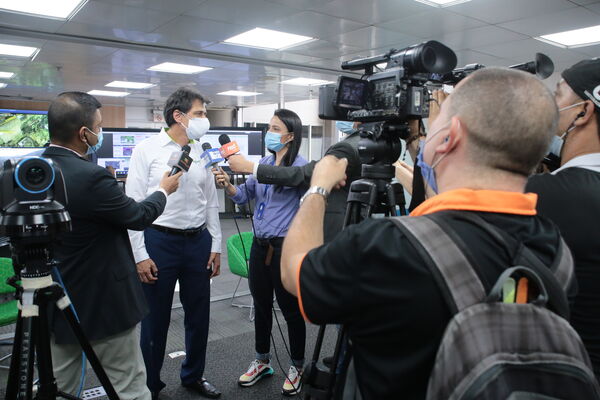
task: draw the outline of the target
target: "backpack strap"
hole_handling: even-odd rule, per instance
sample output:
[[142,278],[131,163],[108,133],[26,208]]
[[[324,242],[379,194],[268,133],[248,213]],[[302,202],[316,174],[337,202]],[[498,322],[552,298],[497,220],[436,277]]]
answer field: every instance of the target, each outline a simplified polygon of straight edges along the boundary
[[[484,230],[498,243],[507,250],[508,254],[513,258],[512,265],[523,265],[531,268],[541,277],[545,284],[549,295],[549,304],[552,310],[564,318],[568,320],[570,313],[568,301],[566,295],[568,291],[575,288],[573,261],[572,257],[564,240],[560,238],[557,254],[550,268],[541,261],[539,257],[530,249],[504,231],[493,225],[477,214],[470,212],[444,211],[444,212],[428,215],[448,230],[452,229],[443,218],[444,215],[470,222]],[[463,246],[465,252],[469,253],[469,247]]]
[[425,262],[437,283],[453,315],[470,306],[483,301],[486,297],[486,292],[472,264],[455,242],[436,221],[427,217],[392,217],[391,220],[406,236]]

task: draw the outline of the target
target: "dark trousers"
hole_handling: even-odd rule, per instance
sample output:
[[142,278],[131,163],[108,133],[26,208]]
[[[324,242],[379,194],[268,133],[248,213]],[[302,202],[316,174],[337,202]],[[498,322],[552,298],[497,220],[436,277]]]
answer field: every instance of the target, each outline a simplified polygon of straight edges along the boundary
[[265,265],[268,247],[259,245],[255,239],[252,245],[249,263],[249,284],[255,307],[255,348],[257,354],[268,354],[270,350],[270,337],[272,326],[272,319],[273,293],[274,291],[280,308],[287,323],[291,356],[293,361],[299,363],[303,361],[306,337],[306,329],[304,320],[300,312],[297,298],[286,291],[282,284],[280,270],[281,248],[281,241],[275,246],[270,266]]
[[211,249],[212,238],[206,229],[191,236],[184,236],[158,231],[149,227],[145,232],[145,243],[150,258],[156,263],[158,270],[158,280],[153,284],[142,284],[151,312],[141,322],[141,347],[147,371],[147,385],[151,391],[156,392],[167,386],[160,380],[160,373],[163,363],[170,320],[172,303],[176,281],[179,280],[180,291],[179,293],[184,312],[185,340],[186,357],[183,363],[180,375],[182,383],[188,384],[203,377],[209,324],[210,288],[210,271],[206,269]]

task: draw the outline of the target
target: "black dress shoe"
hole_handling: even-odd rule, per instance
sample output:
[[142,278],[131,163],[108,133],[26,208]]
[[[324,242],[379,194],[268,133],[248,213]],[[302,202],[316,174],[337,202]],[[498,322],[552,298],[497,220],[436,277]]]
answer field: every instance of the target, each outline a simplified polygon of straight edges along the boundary
[[188,384],[182,384],[184,387],[192,389],[196,391],[201,395],[205,397],[215,399],[221,397],[221,392],[214,386],[209,382],[203,378]]

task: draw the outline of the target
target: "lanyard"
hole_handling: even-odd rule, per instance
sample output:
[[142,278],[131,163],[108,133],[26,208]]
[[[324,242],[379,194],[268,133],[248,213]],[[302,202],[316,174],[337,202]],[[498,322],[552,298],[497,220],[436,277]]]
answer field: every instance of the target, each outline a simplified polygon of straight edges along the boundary
[[[265,202],[267,195],[268,191],[271,186],[270,184],[266,184],[264,190],[263,196],[263,200],[261,202],[258,206],[256,214],[256,218],[260,220],[263,218],[264,210],[265,209],[268,202]],[[275,157],[273,157],[273,161],[269,164],[271,165],[275,165]]]

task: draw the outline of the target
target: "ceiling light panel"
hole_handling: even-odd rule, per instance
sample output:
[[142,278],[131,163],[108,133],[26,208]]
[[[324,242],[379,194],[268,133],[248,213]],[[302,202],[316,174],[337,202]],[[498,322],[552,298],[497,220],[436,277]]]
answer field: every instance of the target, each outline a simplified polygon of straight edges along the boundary
[[35,55],[40,49],[35,47],[24,46],[5,44],[0,44],[0,55],[12,56],[17,57],[31,57]]
[[415,0],[415,1],[431,6],[439,8],[452,6],[455,5],[467,2],[472,0]]
[[273,50],[280,50],[306,43],[316,39],[311,37],[294,34],[261,28],[256,28],[225,40],[224,43],[229,44],[266,49]]
[[11,79],[15,74],[11,72],[0,72],[0,79]]
[[156,84],[139,82],[119,81],[114,81],[104,85],[107,87],[123,88],[132,89],[147,89],[156,86]]
[[331,81],[321,80],[317,79],[305,78],[292,78],[294,79],[290,79],[280,82],[283,84],[301,86],[319,86],[334,83]]
[[254,92],[242,91],[234,90],[231,90],[227,91],[218,93],[218,95],[231,96],[243,97],[252,96],[256,96],[261,94],[263,93]]
[[88,0],[10,0],[0,0],[0,11],[7,11],[17,13],[65,20],[71,18],[86,4]]
[[599,44],[600,42],[600,25],[567,31],[551,34],[543,35],[539,37],[535,39],[563,48],[573,48]]
[[195,74],[203,72],[212,69],[211,67],[207,67],[195,65],[180,64],[176,63],[166,62],[148,68],[148,70],[152,71],[173,73],[188,74]]
[[129,92],[110,91],[98,90],[92,90],[86,93],[96,96],[117,97],[124,97],[130,94]]

